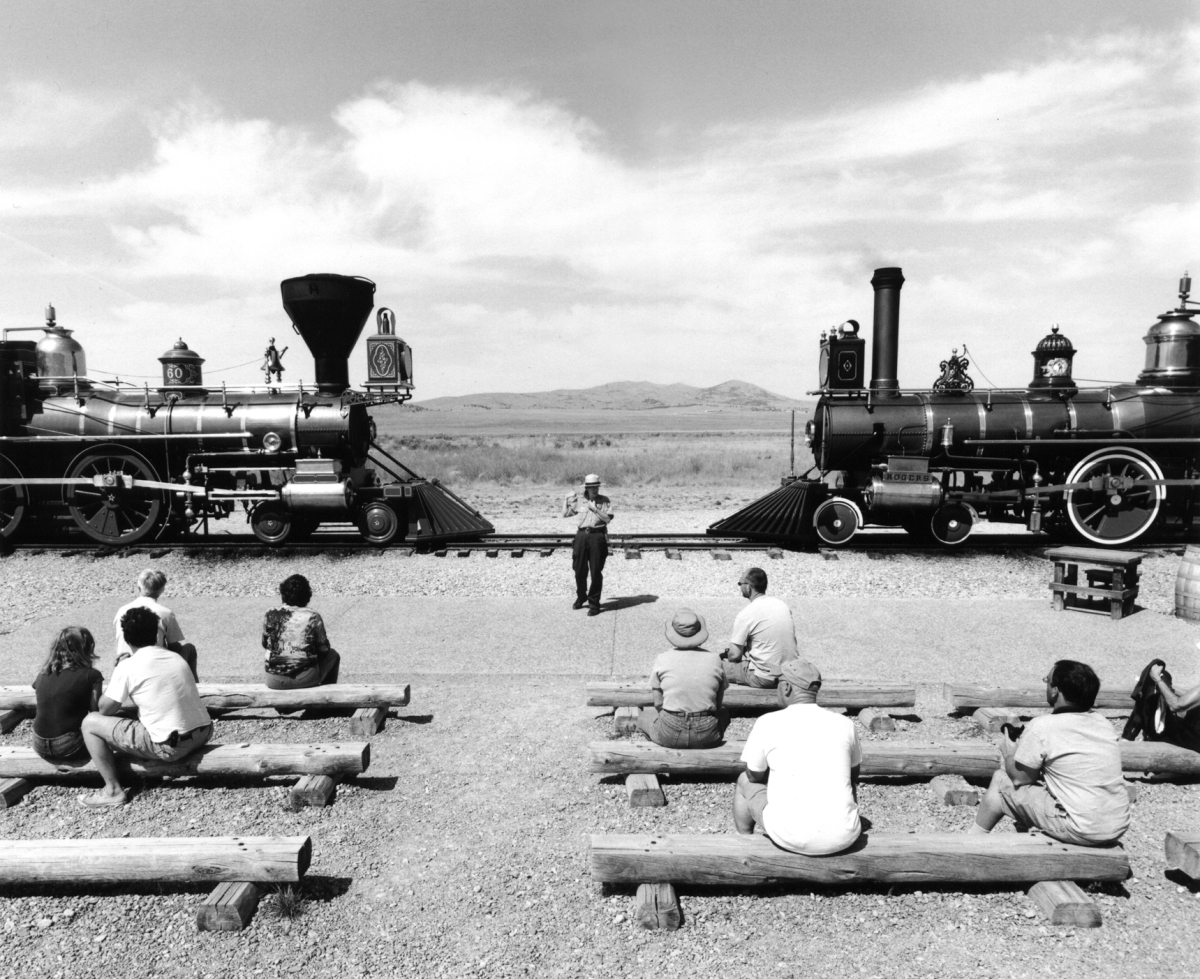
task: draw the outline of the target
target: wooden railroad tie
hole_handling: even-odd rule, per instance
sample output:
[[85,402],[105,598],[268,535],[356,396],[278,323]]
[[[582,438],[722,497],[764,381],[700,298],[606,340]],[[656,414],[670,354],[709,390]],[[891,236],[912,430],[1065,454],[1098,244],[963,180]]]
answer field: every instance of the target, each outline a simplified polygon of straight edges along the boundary
[[625,560],[642,560],[642,552],[640,548],[634,547],[626,547],[625,552]]
[[349,732],[351,736],[359,736],[370,737],[384,729],[387,717],[387,709],[380,707],[373,707],[369,708],[360,708],[354,712],[349,724]]
[[525,552],[523,548],[515,548],[510,551],[510,557],[514,559],[518,559],[523,557]]
[[631,774],[626,777],[625,785],[630,806],[637,808],[666,806],[666,800],[656,775],[649,774]]
[[540,549],[539,553],[542,558],[546,558],[551,556],[554,552],[554,548],[544,548]]
[[223,882],[216,887],[200,906],[197,913],[197,926],[200,931],[240,931],[248,925],[260,901],[261,892],[258,886],[251,881]]
[[873,733],[890,733],[896,730],[895,720],[888,714],[875,708],[868,707],[859,712],[858,719],[865,729]]
[[0,733],[6,734],[11,732],[25,720],[32,718],[33,714],[31,711],[24,709],[11,709],[0,712]]
[[470,558],[472,553],[471,549],[459,549],[456,553],[457,557],[462,558]]
[[31,789],[30,783],[22,778],[6,778],[0,780],[0,809],[10,808],[18,803]]
[[682,560],[683,555],[681,550],[676,548],[665,548],[665,555],[668,560]]
[[448,549],[439,549],[434,551],[434,555],[440,558],[444,558],[448,556]]
[[331,776],[319,775],[302,776],[289,791],[289,801],[292,807],[296,809],[307,807],[324,807],[330,804],[337,785],[337,780]]
[[633,734],[637,729],[640,709],[636,707],[617,707],[614,712],[614,733],[621,735]]
[[1192,880],[1200,880],[1200,831],[1168,831],[1165,836],[1164,845],[1167,869],[1180,872]]
[[718,549],[711,552],[713,560],[728,561],[732,560],[732,556],[729,551],[720,549]]
[[768,549],[767,551],[768,559],[775,560],[783,559],[784,553],[781,548],[774,547]]
[[486,550],[486,557],[491,558],[497,558],[499,554],[499,549],[493,548]]
[[969,784],[962,776],[948,775],[940,775],[935,777],[929,782],[931,792],[935,800],[940,803],[951,806],[977,806],[981,800],[982,794],[980,790]]
[[681,910],[675,889],[671,883],[643,883],[638,886],[635,901],[635,910],[634,919],[638,926],[647,930],[676,930],[680,927],[682,920]]
[[972,713],[971,718],[984,734],[999,734],[1005,724],[1017,727],[1022,727],[1024,723],[1021,717],[1014,709],[1007,707],[982,707],[977,709]]
[[1036,882],[1027,893],[1028,897],[1053,925],[1093,928],[1102,926],[1102,916],[1100,908],[1074,881],[1066,880]]

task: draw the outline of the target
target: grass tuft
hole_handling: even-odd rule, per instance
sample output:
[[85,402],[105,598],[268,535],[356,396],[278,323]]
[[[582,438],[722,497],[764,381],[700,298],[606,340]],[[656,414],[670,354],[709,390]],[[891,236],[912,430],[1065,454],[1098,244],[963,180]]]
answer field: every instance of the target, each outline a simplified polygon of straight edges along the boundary
[[266,898],[265,909],[270,917],[277,919],[295,919],[304,914],[307,909],[307,902],[299,888],[291,885],[285,885],[278,888]]

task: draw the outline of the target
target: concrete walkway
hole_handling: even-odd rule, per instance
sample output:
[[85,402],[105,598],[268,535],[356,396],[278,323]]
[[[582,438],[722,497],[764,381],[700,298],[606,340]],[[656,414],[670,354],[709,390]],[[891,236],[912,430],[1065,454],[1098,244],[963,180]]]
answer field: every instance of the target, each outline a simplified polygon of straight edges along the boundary
[[[888,600],[823,598],[792,601],[802,648],[827,676],[919,682],[978,682],[1036,684],[1054,658],[1077,658],[1093,664],[1105,683],[1131,683],[1148,660],[1158,655],[1168,662],[1179,683],[1200,683],[1200,658],[1195,647],[1200,627],[1144,610],[1117,622],[1101,615],[1053,611],[1046,600]],[[332,644],[343,654],[342,681],[471,674],[591,676],[635,676],[647,674],[655,654],[667,648],[663,625],[678,606],[688,606],[707,616],[713,651],[725,647],[741,599],[640,596],[614,597],[600,616],[589,617],[558,598],[327,597],[315,606],[323,615]],[[266,602],[261,598],[181,597],[169,600],[188,638],[198,646],[202,679],[257,681],[261,675],[260,628]],[[97,636],[103,673],[110,674],[114,655],[112,615],[129,598],[115,595],[110,599],[44,617],[0,638],[0,683],[30,683],[56,630],[66,624],[85,624]]]

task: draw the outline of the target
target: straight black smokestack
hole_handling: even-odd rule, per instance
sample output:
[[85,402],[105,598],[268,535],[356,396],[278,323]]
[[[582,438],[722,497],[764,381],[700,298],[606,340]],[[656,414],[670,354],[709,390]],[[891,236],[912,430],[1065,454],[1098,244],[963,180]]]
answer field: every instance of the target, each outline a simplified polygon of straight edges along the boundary
[[872,375],[869,390],[885,396],[898,396],[899,389],[897,374],[900,291],[905,280],[900,267],[876,268],[871,283],[875,291],[874,304]]

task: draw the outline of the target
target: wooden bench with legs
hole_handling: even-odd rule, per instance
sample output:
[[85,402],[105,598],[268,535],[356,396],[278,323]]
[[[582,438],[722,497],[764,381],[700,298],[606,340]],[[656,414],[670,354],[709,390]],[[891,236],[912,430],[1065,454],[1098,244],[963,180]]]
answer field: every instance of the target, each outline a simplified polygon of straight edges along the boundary
[[[312,744],[208,744],[177,762],[162,763],[124,757],[117,757],[121,772],[160,777],[200,776],[237,777],[302,776],[290,791],[289,798],[293,806],[328,804],[338,780],[366,772],[370,761],[370,744],[366,741]],[[0,779],[63,781],[95,777],[98,773],[91,762],[79,765],[59,765],[45,760],[28,747],[0,747]]]
[[1100,912],[1075,881],[1120,881],[1130,877],[1130,860],[1122,847],[1087,847],[1065,844],[1040,835],[1008,834],[892,834],[871,832],[842,854],[814,857],[785,851],[763,836],[719,834],[635,835],[592,835],[589,859],[591,876],[600,883],[638,886],[636,918],[644,927],[678,928],[681,916],[674,885],[723,886],[739,888],[776,885],[783,880],[825,885],[853,886],[864,883],[905,884],[1034,884],[1028,895],[1057,923],[1099,925]]
[[[350,735],[370,736],[383,729],[389,708],[407,706],[410,701],[410,686],[406,684],[336,684],[290,690],[274,690],[263,684],[227,684],[199,683],[198,688],[202,703],[214,714],[243,709],[271,709],[289,711],[330,709],[353,710],[355,715],[350,719]],[[23,720],[32,717],[36,706],[36,694],[31,686],[0,686],[0,731],[7,733]]]
[[[825,708],[856,710],[864,709],[873,712],[867,720],[871,731],[889,731],[895,729],[895,724],[882,708],[912,708],[916,702],[916,687],[912,684],[885,682],[861,682],[830,680],[823,685],[818,696],[818,703]],[[614,728],[617,733],[630,733],[636,726],[638,709],[654,704],[648,678],[634,681],[592,681],[586,685],[586,706],[615,707]],[[776,690],[736,685],[730,685],[725,692],[722,704],[734,713],[757,714],[777,710],[782,707]]]
[[0,883],[28,885],[97,884],[129,883],[140,884],[186,883],[218,886],[198,910],[197,925],[202,930],[241,930],[253,914],[260,897],[259,884],[299,884],[311,863],[312,845],[310,837],[159,837],[151,838],[6,840],[0,850]]
[[[1052,606],[1057,610],[1073,608],[1086,610],[1107,611],[1115,621],[1133,612],[1134,602],[1138,594],[1138,567],[1145,556],[1142,552],[1066,546],[1047,549],[1044,555],[1054,562],[1054,580],[1048,585],[1052,592]],[[1081,566],[1088,583],[1082,586],[1078,581]]]
[[[744,768],[740,758],[745,742],[731,741],[714,748],[692,749],[669,749],[647,741],[608,741],[589,744],[589,772],[604,774],[623,774],[629,777],[626,782],[632,806],[666,805],[657,775],[698,775],[734,779]],[[944,743],[899,742],[863,742],[860,776],[869,777],[958,775],[970,778],[987,779],[1000,765],[999,748],[985,741]],[[1120,743],[1124,771],[1129,774],[1148,772],[1184,777],[1200,777],[1200,753],[1161,742],[1124,742]]]

